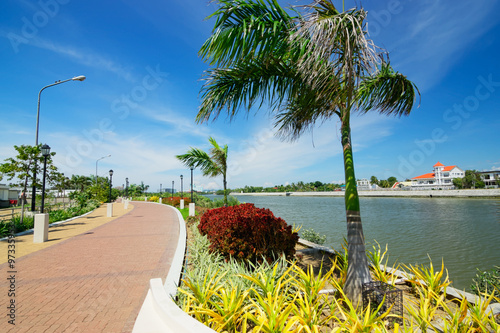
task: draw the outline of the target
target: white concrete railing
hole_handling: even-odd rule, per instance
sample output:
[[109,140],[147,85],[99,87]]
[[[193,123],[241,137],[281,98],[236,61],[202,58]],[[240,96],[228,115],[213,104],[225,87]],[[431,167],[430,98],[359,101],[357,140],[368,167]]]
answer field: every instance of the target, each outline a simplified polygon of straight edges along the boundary
[[155,333],[159,332],[186,333],[190,332],[205,333],[211,333],[215,331],[204,325],[180,309],[173,300],[177,293],[177,287],[180,281],[186,248],[186,228],[184,220],[180,212],[176,208],[166,205],[176,211],[179,223],[179,238],[176,250],[167,276],[163,285],[161,278],[151,279],[148,293],[141,308],[133,328],[133,333]]

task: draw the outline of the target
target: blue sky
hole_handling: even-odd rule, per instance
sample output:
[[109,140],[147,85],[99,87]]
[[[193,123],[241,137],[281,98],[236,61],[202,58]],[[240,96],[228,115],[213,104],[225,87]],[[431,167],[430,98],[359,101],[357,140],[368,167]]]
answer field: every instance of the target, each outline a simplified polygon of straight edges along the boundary
[[[44,90],[41,98],[39,143],[48,143],[56,153],[55,164],[66,174],[95,174],[96,160],[108,154],[112,156],[99,161],[99,175],[105,176],[110,168],[114,170],[114,184],[121,185],[127,176],[131,183],[146,182],[151,190],[174,185],[179,190],[179,175],[183,173],[187,189],[189,173],[174,156],[185,152],[191,147],[208,148],[208,137],[213,135],[219,143],[229,145],[229,188],[247,185],[266,186],[302,181],[343,182],[343,166],[339,136],[339,124],[336,119],[323,123],[294,143],[276,140],[268,110],[264,109],[246,116],[244,112],[232,123],[224,118],[200,126],[193,121],[199,106],[200,77],[207,67],[196,54],[210,33],[215,21],[204,19],[217,7],[204,0],[135,1],[127,0],[108,2],[98,1],[44,0],[40,1],[4,0],[0,12],[0,48],[1,72],[0,95],[0,161],[15,154],[12,145],[35,144],[37,95],[41,87],[82,74],[88,78],[83,82],[71,81]],[[399,180],[430,172],[437,161],[467,169],[487,170],[500,169],[499,139],[500,125],[500,68],[498,61],[500,46],[500,2],[491,0],[476,2],[460,0],[412,1],[362,1],[368,13],[369,32],[377,45],[388,49],[393,67],[416,83],[422,94],[420,107],[407,118],[390,118],[370,114],[354,118],[352,126],[357,178],[396,176]],[[218,178],[205,178],[195,170],[195,184],[202,189],[220,188],[223,182]],[[280,1],[281,5],[309,3]],[[346,0],[346,7],[354,7],[354,2]]]

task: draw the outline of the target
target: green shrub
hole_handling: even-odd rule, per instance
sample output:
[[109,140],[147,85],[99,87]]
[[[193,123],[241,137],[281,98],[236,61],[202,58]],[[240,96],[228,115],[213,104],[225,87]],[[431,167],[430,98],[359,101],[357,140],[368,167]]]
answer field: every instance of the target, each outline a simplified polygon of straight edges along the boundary
[[473,293],[482,296],[486,293],[490,293],[495,292],[495,297],[500,298],[500,266],[495,266],[495,268],[489,271],[481,271],[477,269],[476,277],[472,279],[472,283],[470,287]]
[[312,228],[310,229],[304,230],[302,233],[302,238],[306,240],[319,245],[323,245],[325,243],[326,239],[326,235],[322,235],[317,232],[313,229]]
[[225,207],[210,210],[203,215],[198,227],[201,234],[206,235],[210,242],[210,250],[219,252],[226,258],[234,257],[239,260],[246,260],[254,263],[259,262],[264,258],[269,262],[276,260],[283,254],[287,259],[291,259],[295,253],[295,246],[299,237],[283,219],[274,216],[272,212],[268,209],[257,208],[252,204],[243,204],[241,205]]

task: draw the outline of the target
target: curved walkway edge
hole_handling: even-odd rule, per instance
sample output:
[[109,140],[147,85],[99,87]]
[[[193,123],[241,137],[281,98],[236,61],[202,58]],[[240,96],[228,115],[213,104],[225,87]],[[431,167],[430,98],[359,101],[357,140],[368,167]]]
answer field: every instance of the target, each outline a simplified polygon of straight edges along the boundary
[[154,333],[159,332],[186,333],[192,332],[203,333],[216,332],[204,325],[180,309],[173,300],[176,296],[178,287],[181,277],[186,250],[186,227],[185,222],[179,210],[173,207],[168,206],[177,213],[179,224],[179,238],[173,260],[168,274],[163,285],[161,278],[155,278],[150,280],[149,289],[134,326],[133,333]]

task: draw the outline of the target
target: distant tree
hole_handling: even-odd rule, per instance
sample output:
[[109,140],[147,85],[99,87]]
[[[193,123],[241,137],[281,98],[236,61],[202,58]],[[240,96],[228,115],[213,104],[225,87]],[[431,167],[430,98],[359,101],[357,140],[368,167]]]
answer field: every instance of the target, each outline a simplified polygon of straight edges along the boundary
[[389,184],[389,187],[391,187],[398,181],[396,177],[392,176],[387,179],[387,180]]
[[383,188],[387,188],[391,187],[391,185],[389,181],[387,180],[380,180],[378,185]]
[[465,170],[465,175],[462,179],[463,188],[474,188],[484,188],[485,184],[482,180],[479,173],[475,170]]
[[70,181],[71,186],[75,189],[81,191],[79,192],[84,192],[88,187],[92,185],[92,181],[90,177],[89,176],[79,175],[72,175]]
[[198,148],[192,148],[185,154],[175,156],[188,167],[199,168],[202,170],[204,176],[213,177],[222,175],[223,179],[224,195],[224,205],[227,206],[227,183],[226,179],[227,175],[227,168],[228,148],[227,144],[221,147],[214,138],[210,137],[209,141],[212,146],[208,153]]
[[464,188],[463,187],[463,185],[462,178],[454,178],[452,182],[455,187],[455,188],[460,189]]
[[379,185],[379,181],[377,177],[375,176],[371,176],[370,180],[370,184],[372,184]]

